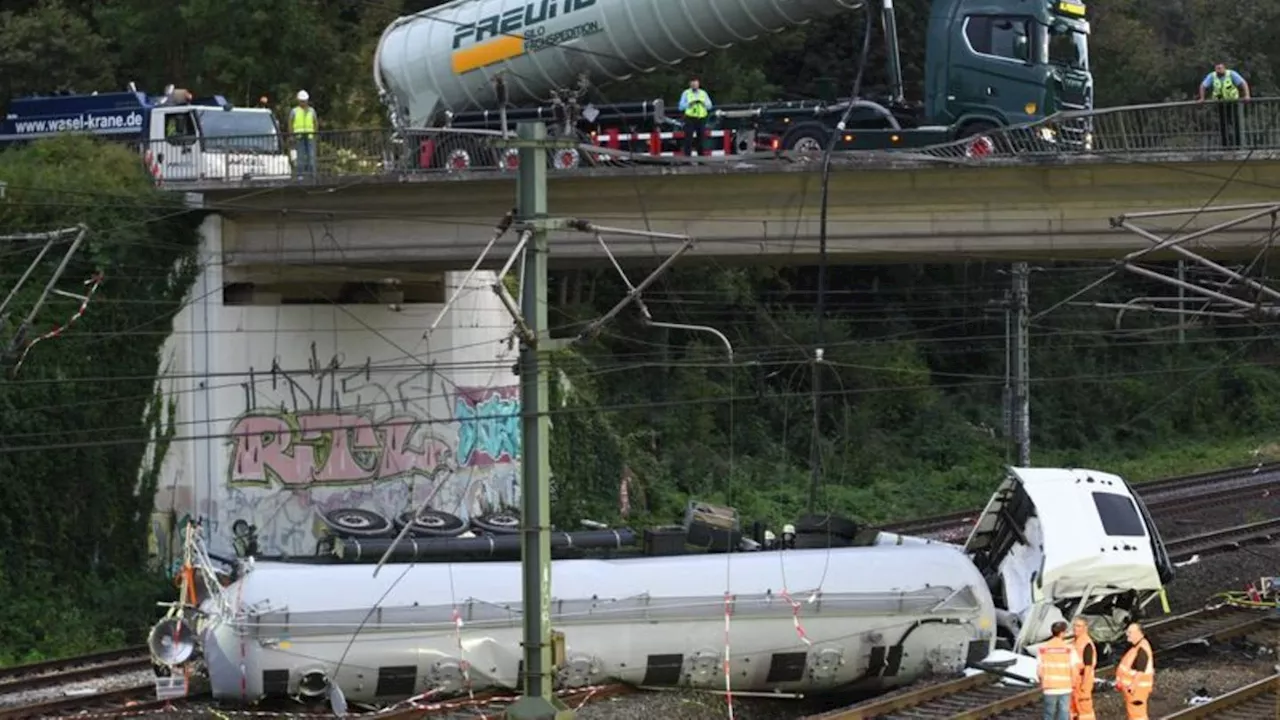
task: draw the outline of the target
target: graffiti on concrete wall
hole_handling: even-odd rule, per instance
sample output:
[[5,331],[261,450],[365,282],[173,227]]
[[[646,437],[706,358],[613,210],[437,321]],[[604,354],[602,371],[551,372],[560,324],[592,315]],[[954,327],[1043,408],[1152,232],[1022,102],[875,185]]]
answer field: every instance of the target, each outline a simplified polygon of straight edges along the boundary
[[521,411],[518,386],[492,389],[470,389],[458,392],[455,400],[454,415],[458,423],[458,438],[457,451],[460,464],[470,467],[484,467],[513,462],[520,457],[522,423],[520,416]]
[[407,366],[404,360],[381,366],[367,357],[354,364],[337,357],[318,363],[313,350],[305,371],[283,369],[278,359],[268,371],[252,371],[243,386],[244,408],[228,430],[226,485],[210,498],[206,513],[218,519],[213,532],[226,534],[238,518],[256,527],[262,553],[312,554],[321,533],[318,519],[332,510],[358,508],[392,519],[431,499],[430,507],[466,518],[517,501],[520,456],[520,405],[517,387],[459,388],[433,366]]

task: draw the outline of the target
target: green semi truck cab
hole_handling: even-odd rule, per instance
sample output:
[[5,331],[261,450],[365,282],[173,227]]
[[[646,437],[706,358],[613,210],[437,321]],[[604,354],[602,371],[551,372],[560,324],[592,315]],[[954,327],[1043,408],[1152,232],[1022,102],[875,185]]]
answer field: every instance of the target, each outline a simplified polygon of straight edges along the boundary
[[[882,14],[890,82],[888,97],[860,103],[842,132],[836,150],[904,148],[919,147],[982,134],[1001,127],[1033,122],[1059,111],[1091,109],[1094,96],[1088,49],[1089,28],[1085,5],[1078,0],[934,0],[929,13],[923,101],[912,102],[905,99],[892,0],[883,0]],[[785,108],[771,114],[781,149],[809,152],[822,148],[848,105],[837,101],[804,120]],[[1043,141],[1087,145],[1092,141],[1085,126],[1044,131]]]

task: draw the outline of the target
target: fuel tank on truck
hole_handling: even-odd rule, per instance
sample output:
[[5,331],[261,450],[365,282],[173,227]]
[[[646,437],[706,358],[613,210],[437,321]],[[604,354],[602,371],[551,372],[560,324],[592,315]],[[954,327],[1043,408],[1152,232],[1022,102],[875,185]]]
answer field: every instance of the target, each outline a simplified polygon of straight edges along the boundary
[[497,108],[493,77],[503,74],[511,103],[545,99],[553,88],[574,86],[583,73],[594,83],[618,80],[734,44],[862,6],[862,0],[461,0],[396,20],[383,32],[375,57],[374,79],[398,126],[423,127],[437,123],[440,112]]
[[[994,646],[995,608],[983,577],[957,546],[941,544],[599,560],[556,560],[552,565],[551,627],[565,636],[565,655],[555,680],[562,689],[615,681],[651,686],[724,687],[725,615],[730,612],[729,649],[734,690],[812,693],[855,686],[876,689],[900,686],[929,673],[952,673],[987,656]],[[392,701],[430,691],[447,695],[470,689],[518,688],[521,657],[521,579],[519,562],[388,564],[374,577],[372,565],[265,562],[253,562],[242,577],[205,603],[202,646],[214,697],[236,703],[298,694],[325,697],[334,682],[349,702]]]

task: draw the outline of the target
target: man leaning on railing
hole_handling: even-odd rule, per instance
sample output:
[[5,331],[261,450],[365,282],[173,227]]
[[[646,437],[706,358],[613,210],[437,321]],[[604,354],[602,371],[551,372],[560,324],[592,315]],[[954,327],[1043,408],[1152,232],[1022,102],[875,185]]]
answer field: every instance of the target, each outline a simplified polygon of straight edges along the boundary
[[1241,145],[1240,111],[1236,102],[1242,99],[1247,102],[1251,99],[1250,87],[1246,80],[1234,70],[1229,70],[1224,63],[1217,63],[1213,71],[1204,77],[1198,91],[1198,102],[1204,102],[1206,91],[1210,91],[1212,100],[1219,102],[1218,109],[1221,143],[1223,147],[1233,147]]

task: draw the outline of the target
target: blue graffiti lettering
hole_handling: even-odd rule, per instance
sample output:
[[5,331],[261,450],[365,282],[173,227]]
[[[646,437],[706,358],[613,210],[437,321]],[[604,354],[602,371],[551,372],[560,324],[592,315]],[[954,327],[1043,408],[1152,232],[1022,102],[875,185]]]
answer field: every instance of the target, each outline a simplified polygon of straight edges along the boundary
[[491,394],[478,402],[462,395],[458,397],[455,406],[455,415],[459,424],[457,457],[461,466],[482,467],[514,462],[521,457],[521,405],[518,398]]

